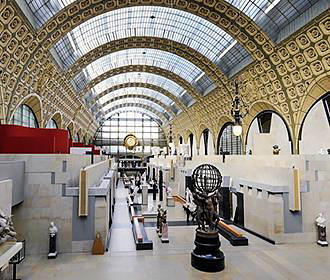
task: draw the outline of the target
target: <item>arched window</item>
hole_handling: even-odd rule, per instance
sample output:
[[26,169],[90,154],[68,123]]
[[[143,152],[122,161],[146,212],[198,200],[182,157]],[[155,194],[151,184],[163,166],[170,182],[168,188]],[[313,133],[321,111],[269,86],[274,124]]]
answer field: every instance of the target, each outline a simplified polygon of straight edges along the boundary
[[68,133],[68,137],[71,141],[72,139],[71,130],[68,128],[67,129]]
[[[151,147],[163,147],[167,146],[165,134],[157,121],[147,114],[135,111],[123,111],[115,114],[106,120],[98,130],[95,137],[94,142],[95,145],[100,146],[109,154],[116,155],[124,155],[132,153],[136,153],[146,155],[151,155]],[[128,134],[134,134],[138,140],[138,144],[134,150],[130,150],[124,146],[124,139]]]
[[14,116],[12,120],[12,124],[19,125],[27,127],[38,128],[38,124],[37,119],[34,113],[30,107],[24,104],[21,104],[16,110],[14,114]]
[[310,108],[307,113],[302,123],[299,134],[299,154],[311,154],[328,153],[328,149],[330,149],[330,91],[314,103]]
[[181,135],[179,138],[179,144],[183,144],[183,137]]
[[220,132],[218,136],[218,143],[217,150],[218,154],[221,154],[221,152],[227,152],[230,154],[242,154],[242,144],[241,137],[238,137],[233,134],[233,124],[231,123],[226,123]]
[[208,155],[208,147],[209,129],[205,129],[202,134],[202,135],[204,142],[204,155]]
[[59,129],[58,128],[56,121],[54,119],[50,119],[47,123],[45,128]]
[[78,133],[76,133],[74,137],[74,142],[80,142],[80,138]]
[[193,136],[192,132],[189,136],[190,148],[190,156],[193,157],[193,146],[194,142],[193,144],[194,140],[193,142],[194,138],[194,134]]

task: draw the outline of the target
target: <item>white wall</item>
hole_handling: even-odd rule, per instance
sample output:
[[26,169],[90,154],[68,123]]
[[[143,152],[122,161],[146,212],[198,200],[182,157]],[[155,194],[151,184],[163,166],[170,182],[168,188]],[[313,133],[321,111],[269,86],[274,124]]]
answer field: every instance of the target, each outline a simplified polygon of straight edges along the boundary
[[12,215],[11,214],[12,200],[12,180],[4,180],[0,181],[0,209],[8,216]]
[[330,147],[330,128],[322,101],[318,101],[312,108],[308,114],[303,124],[302,133],[302,138],[299,144],[300,150],[300,154],[318,154],[321,148],[326,150]]
[[280,155],[287,155],[291,154],[291,142],[289,141],[288,134],[286,127],[283,121],[277,114],[273,113],[272,116],[270,133],[266,134],[262,133],[259,133],[258,123],[256,117],[252,123],[248,134],[247,141],[246,151],[252,150],[253,155],[272,155],[272,145],[277,145],[281,148]]

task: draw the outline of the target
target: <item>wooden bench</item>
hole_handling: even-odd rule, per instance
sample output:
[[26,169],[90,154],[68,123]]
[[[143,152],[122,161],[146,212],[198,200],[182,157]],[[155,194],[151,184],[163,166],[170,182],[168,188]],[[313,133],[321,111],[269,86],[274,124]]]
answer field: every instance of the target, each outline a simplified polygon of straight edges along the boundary
[[243,237],[243,235],[239,232],[236,230],[232,228],[228,225],[222,221],[219,221],[219,226],[224,228],[226,230],[230,232],[237,237]]
[[146,232],[144,226],[144,217],[142,216],[136,216],[132,218],[132,227],[133,235],[135,242],[136,246],[136,250],[152,250],[153,248],[153,242],[150,240],[149,240]]
[[175,200],[176,201],[182,204],[186,204],[186,200],[182,197],[178,195],[173,195],[173,196]]
[[141,231],[140,222],[139,224],[139,219],[138,217],[134,217],[133,220],[134,231],[135,235],[135,238],[140,244],[143,240],[143,236]]

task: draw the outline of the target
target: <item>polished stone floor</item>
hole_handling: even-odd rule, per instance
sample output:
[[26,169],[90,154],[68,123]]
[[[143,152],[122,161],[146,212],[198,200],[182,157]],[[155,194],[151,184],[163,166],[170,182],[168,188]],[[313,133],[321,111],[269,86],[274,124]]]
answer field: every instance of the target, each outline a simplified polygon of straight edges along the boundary
[[[249,234],[244,233],[249,239],[249,247],[234,247],[222,237],[222,249],[225,254],[226,269],[218,273],[203,273],[192,268],[190,264],[190,253],[193,248],[194,226],[178,226],[169,228],[170,244],[162,244],[155,232],[155,228],[147,228],[148,237],[154,241],[154,251],[136,251],[135,248],[125,198],[128,192],[120,185],[117,194],[117,201],[114,220],[111,235],[109,252],[104,256],[92,256],[88,254],[60,254],[56,260],[49,260],[44,256],[29,256],[19,267],[18,276],[24,280],[36,279],[87,280],[105,279],[128,280],[156,279],[154,280],[199,279],[272,279],[276,280],[287,279],[316,279],[330,279],[330,248],[321,248],[314,244],[276,245],[272,245]],[[169,211],[169,218],[176,213],[184,218],[179,205]],[[172,219],[177,220],[178,216]]]

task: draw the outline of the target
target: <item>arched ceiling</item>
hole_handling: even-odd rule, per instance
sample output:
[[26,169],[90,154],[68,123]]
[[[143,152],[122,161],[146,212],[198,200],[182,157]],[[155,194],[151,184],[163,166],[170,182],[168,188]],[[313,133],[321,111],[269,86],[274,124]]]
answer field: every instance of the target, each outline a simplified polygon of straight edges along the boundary
[[226,82],[227,79],[215,63],[199,52],[188,46],[182,43],[179,43],[175,41],[164,38],[138,36],[132,37],[117,40],[106,43],[90,51],[86,54],[78,59],[67,71],[68,76],[71,79],[79,73],[89,64],[102,57],[119,50],[135,48],[148,48],[161,50],[172,53],[184,58],[194,64],[207,74],[209,78],[218,82]]
[[113,99],[124,96],[131,95],[144,96],[147,98],[151,98],[159,102],[168,108],[173,114],[177,114],[179,112],[179,108],[176,106],[174,101],[170,98],[163,94],[159,92],[149,88],[129,87],[124,87],[126,88],[121,88],[114,90],[111,91],[96,100],[94,100],[94,105],[98,103],[101,107],[102,106],[106,103],[113,101]]
[[126,108],[118,108],[113,110],[110,115],[108,115],[107,119],[111,118],[112,117],[116,114],[126,112],[136,112],[140,113],[145,114],[155,121],[156,122],[157,122],[161,127],[163,123],[162,122],[157,115],[150,111],[144,108],[137,107],[133,108],[132,107],[128,107]]
[[[108,42],[133,36],[146,36],[170,39],[189,46],[207,57],[213,61],[218,61],[220,55],[234,40],[232,36],[225,31],[209,21],[191,13],[165,7],[137,6],[118,9],[92,18],[76,27],[72,31],[62,38],[55,44],[54,49],[60,56],[64,69],[66,69],[82,56],[100,45]],[[235,52],[228,52],[227,59],[234,65],[249,55],[243,48],[237,48]]]
[[[176,96],[163,88],[149,83],[130,82],[128,83],[122,83],[111,87],[107,89],[95,96],[95,97],[92,101],[92,106],[96,104],[97,104],[98,100],[100,103],[104,102],[100,99],[104,99],[104,97],[113,95],[112,94],[112,93],[122,89],[135,88],[135,91],[138,92],[142,90],[142,89],[146,89],[148,93],[149,89],[150,90],[155,92],[155,94],[159,94],[166,97],[174,102],[173,108],[174,107],[178,107],[182,110],[185,110],[186,107],[182,101]],[[163,98],[158,98],[161,99]]]
[[76,76],[73,80],[76,85],[78,90],[82,90],[86,85],[87,83],[108,71],[125,66],[134,65],[142,65],[155,66],[170,71],[184,79],[194,87],[201,94],[203,94],[204,90],[213,84],[216,81],[213,81],[205,75],[202,85],[194,84],[195,80],[204,73],[202,70],[187,60],[174,54],[160,50],[143,48],[132,48],[125,50],[121,50],[102,57],[91,63],[84,68],[80,75]]
[[137,69],[135,72],[131,72],[129,76],[123,71],[120,73],[112,76],[98,83],[94,86],[85,90],[85,91],[80,94],[85,96],[88,92],[93,98],[96,97],[103,92],[119,86],[121,84],[147,84],[157,88],[161,88],[165,91],[176,97],[179,101],[187,107],[193,99],[189,93],[180,85],[175,81],[163,76],[157,74],[146,72],[137,72]]
[[[216,88],[223,94],[230,94],[226,75],[239,70],[239,65],[252,59],[260,61],[274,52],[274,42],[278,39],[280,31],[290,22],[317,1],[313,0],[303,1],[271,0],[197,0],[149,1],[139,0],[135,1],[63,0],[24,0],[32,13],[32,25],[37,28],[37,39],[44,49],[50,51],[80,96],[93,106],[99,110],[106,103],[112,107],[103,107],[107,112],[113,108],[125,107],[124,99],[129,106],[148,107],[163,115],[163,120],[169,120],[172,111],[175,115],[179,110],[202,100],[204,95]],[[145,98],[123,98],[124,94],[128,95],[128,89],[114,92],[121,85],[135,83],[146,85],[132,93]]]
[[[80,93],[82,97],[86,95],[90,90],[94,93],[94,90],[96,94],[106,89],[107,88],[103,88],[113,85],[109,81],[105,81],[109,78],[115,79],[117,75],[125,73],[125,76],[129,78],[131,76],[126,73],[137,72],[138,77],[140,72],[147,73],[157,76],[153,77],[158,79],[159,75],[168,80],[170,80],[174,83],[180,86],[183,90],[187,91],[188,95],[188,103],[190,103],[192,99],[198,100],[202,98],[199,92],[192,87],[189,82],[188,82],[178,75],[168,70],[163,69],[155,66],[139,65],[128,65],[130,66],[125,66],[113,69],[106,72],[94,79],[90,81]],[[102,90],[97,90],[96,85],[100,86],[101,81],[103,86]],[[182,90],[178,94],[182,99],[183,95]]]
[[163,113],[166,112],[167,116],[171,117],[172,119],[175,114],[171,108],[157,99],[149,96],[137,94],[128,94],[116,96],[110,99],[102,104],[101,105],[102,110],[106,111],[110,108],[116,105],[119,105],[127,103],[145,103],[151,106],[152,106]]
[[114,111],[118,109],[135,108],[133,109],[138,108],[142,109],[145,111],[150,112],[157,116],[160,121],[161,119],[161,123],[163,126],[163,124],[168,122],[168,120],[163,113],[153,107],[148,104],[142,103],[138,103],[132,102],[134,103],[117,104],[114,106],[105,111],[104,116],[105,119],[107,119],[113,112]]

